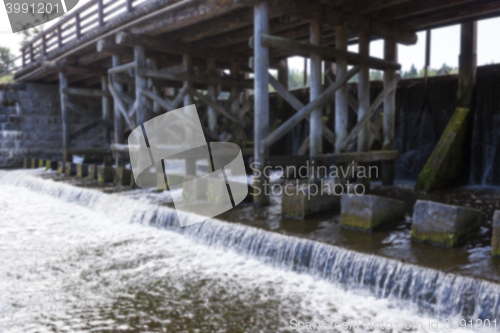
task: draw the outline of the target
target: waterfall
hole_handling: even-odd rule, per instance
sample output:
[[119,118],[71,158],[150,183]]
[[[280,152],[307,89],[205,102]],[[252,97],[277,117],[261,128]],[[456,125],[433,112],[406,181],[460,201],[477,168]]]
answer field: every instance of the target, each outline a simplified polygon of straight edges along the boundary
[[107,194],[94,189],[81,188],[55,181],[42,179],[34,174],[42,171],[0,171],[0,185],[22,186],[40,194],[52,196],[64,201],[74,203],[102,213],[122,223],[137,223],[171,230],[211,247],[228,249],[245,256],[257,259],[279,269],[295,271],[322,279],[349,290],[361,290],[368,291],[377,297],[406,303],[409,307],[434,316],[447,318],[500,319],[500,286],[483,280],[451,274],[369,254],[364,254],[315,241],[280,234],[235,223],[229,223],[213,219],[180,229],[175,210],[170,208],[152,204],[142,199],[133,199],[123,194]]

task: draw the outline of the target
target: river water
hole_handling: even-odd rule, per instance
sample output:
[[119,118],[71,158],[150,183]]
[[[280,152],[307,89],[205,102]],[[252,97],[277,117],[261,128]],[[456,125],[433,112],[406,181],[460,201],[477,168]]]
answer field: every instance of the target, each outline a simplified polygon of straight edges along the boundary
[[[306,271],[297,264],[288,265],[291,259],[280,253],[280,259],[267,260],[255,251],[240,251],[247,235],[257,232],[250,227],[230,226],[233,246],[224,241],[221,232],[212,234],[207,242],[208,231],[229,228],[226,223],[214,220],[185,229],[164,227],[174,222],[164,220],[153,225],[151,221],[159,216],[159,209],[147,199],[147,195],[106,194],[99,190],[85,189],[37,177],[42,171],[0,171],[0,332],[308,332],[307,323],[321,327],[321,331],[340,332],[350,330],[345,322],[359,322],[351,331],[368,332],[373,324],[376,332],[465,332],[466,328],[446,329],[447,319],[459,320],[467,305],[462,304],[459,312],[452,310],[464,300],[434,299],[431,306],[422,306],[422,299],[413,302],[409,297],[389,297],[393,282],[387,275],[378,279],[379,288],[357,288],[341,277],[345,272],[336,272],[335,279],[313,273],[312,263]],[[479,318],[498,315],[497,295],[495,299],[474,305],[471,315]],[[495,285],[480,285],[482,298],[487,298],[499,290]],[[276,243],[291,244],[295,248],[303,246],[292,237],[273,238]],[[364,258],[369,262],[376,262],[376,258]],[[247,248],[257,248],[255,244],[247,244]],[[400,329],[405,325],[416,329]],[[342,258],[351,258],[346,251]],[[415,278],[412,283],[421,288]],[[269,246],[265,255],[270,258]]]

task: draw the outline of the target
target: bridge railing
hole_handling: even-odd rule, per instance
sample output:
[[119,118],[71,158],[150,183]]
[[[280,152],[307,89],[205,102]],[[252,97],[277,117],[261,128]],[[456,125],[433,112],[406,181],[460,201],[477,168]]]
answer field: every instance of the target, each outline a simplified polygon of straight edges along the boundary
[[22,67],[35,63],[41,58],[45,57],[49,52],[63,47],[74,40],[80,38],[93,29],[103,26],[115,17],[127,12],[132,12],[141,3],[145,3],[145,0],[90,0],[82,6],[71,13],[64,16],[58,22],[36,36],[27,43],[21,47],[21,51]]

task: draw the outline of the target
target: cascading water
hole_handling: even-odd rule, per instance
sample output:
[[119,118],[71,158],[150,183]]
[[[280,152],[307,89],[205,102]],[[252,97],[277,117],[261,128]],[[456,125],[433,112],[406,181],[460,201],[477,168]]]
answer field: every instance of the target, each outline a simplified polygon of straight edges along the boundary
[[221,222],[215,219],[183,228],[179,227],[176,213],[173,209],[152,204],[140,199],[132,199],[123,194],[106,194],[96,190],[75,187],[67,184],[42,179],[25,171],[7,172],[0,171],[0,184],[23,187],[40,194],[49,195],[64,201],[73,203],[127,222],[144,224],[164,228],[187,236],[195,241],[216,249],[229,249],[244,256],[255,258],[279,269],[295,271],[328,281],[347,290],[364,290],[379,298],[383,298],[405,303],[410,309],[443,318],[467,318],[495,320],[500,318],[500,287],[496,284],[481,280],[446,273],[376,256],[358,253],[322,243],[279,234],[238,224]]

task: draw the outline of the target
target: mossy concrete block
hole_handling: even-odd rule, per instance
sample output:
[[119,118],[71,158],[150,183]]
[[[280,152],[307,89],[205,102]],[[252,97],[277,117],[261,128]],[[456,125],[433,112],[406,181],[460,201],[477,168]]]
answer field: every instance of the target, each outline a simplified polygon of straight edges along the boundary
[[127,169],[123,167],[116,167],[114,177],[114,184],[117,185],[121,186],[125,185],[129,185],[131,180],[130,181],[131,175],[131,170]]
[[216,204],[226,203],[228,199],[229,193],[226,182],[218,178],[207,178],[207,201]]
[[58,161],[57,168],[57,172],[60,176],[61,175],[64,173],[65,166],[64,168],[64,162],[62,161]]
[[496,210],[494,214],[493,221],[493,225],[492,246],[492,252],[493,256],[498,257],[500,257],[500,210]]
[[24,158],[23,161],[23,169],[27,169],[30,168],[31,162],[31,160],[27,158]]
[[341,198],[341,214],[340,223],[342,227],[350,228],[363,231],[370,232],[375,228],[382,225],[398,221],[404,219],[405,209],[405,204],[403,201],[372,195],[355,195],[343,194]]
[[[184,198],[194,200],[206,200],[207,196],[208,180],[205,178],[199,178],[191,176],[184,176],[183,190],[183,194]],[[191,181],[195,179],[198,181]]]
[[75,176],[76,174],[76,164],[75,164],[71,162],[65,162],[65,167],[64,172],[66,176]]
[[88,167],[87,176],[88,174],[87,178],[91,180],[95,180],[97,177],[97,165],[93,164],[89,164]]
[[57,170],[58,164],[58,162],[57,161],[47,160],[45,162],[45,166],[46,170]]
[[34,158],[32,158],[31,161],[31,168],[33,169],[38,167],[38,159]]
[[427,201],[418,200],[414,207],[413,219],[411,235],[414,240],[442,246],[451,247],[455,246],[468,234],[480,226],[482,214],[481,210]]
[[299,219],[304,219],[311,215],[328,210],[334,207],[339,200],[339,196],[331,194],[323,193],[316,191],[316,188],[312,189],[310,183],[305,185],[293,186],[284,186],[282,194],[282,205],[281,210],[282,216]]
[[86,164],[82,164],[82,163],[80,164],[76,164],[76,174],[77,178],[83,178],[88,176],[88,165]]
[[45,168],[45,160],[41,159],[38,161],[38,168]]
[[113,182],[114,178],[114,175],[115,171],[113,167],[107,166],[98,166],[97,169],[97,174],[98,182],[103,183]]

